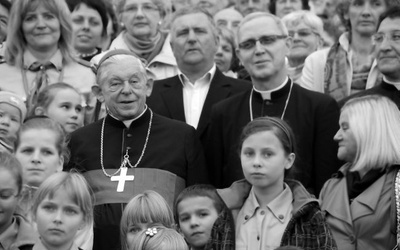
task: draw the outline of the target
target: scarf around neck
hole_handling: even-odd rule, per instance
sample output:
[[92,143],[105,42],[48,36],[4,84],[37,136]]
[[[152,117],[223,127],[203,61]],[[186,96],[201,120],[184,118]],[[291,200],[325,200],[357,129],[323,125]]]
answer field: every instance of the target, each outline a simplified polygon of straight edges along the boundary
[[162,48],[166,37],[165,35],[158,31],[156,35],[148,40],[142,40],[130,35],[126,32],[123,35],[123,37],[124,41],[130,50],[140,57],[146,59],[148,63],[149,62],[157,55],[158,55]]

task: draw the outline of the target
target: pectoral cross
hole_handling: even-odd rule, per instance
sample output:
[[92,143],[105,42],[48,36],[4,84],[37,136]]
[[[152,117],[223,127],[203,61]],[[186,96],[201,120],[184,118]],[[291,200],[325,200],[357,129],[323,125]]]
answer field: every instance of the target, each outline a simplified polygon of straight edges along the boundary
[[125,182],[128,181],[132,181],[134,180],[134,176],[132,175],[127,175],[128,168],[124,166],[124,167],[121,168],[120,175],[118,176],[113,176],[111,177],[111,181],[118,181],[117,192],[123,192],[124,190]]

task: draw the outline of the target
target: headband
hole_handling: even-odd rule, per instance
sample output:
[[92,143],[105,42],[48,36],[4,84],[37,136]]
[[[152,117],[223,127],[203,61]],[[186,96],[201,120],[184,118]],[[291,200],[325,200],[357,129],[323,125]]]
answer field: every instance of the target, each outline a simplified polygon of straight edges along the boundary
[[291,153],[294,153],[294,146],[291,138],[290,133],[288,129],[284,124],[280,122],[282,120],[276,118],[266,117],[261,117],[266,120],[267,120],[277,127],[282,131],[283,131],[286,136],[288,139],[290,145]]

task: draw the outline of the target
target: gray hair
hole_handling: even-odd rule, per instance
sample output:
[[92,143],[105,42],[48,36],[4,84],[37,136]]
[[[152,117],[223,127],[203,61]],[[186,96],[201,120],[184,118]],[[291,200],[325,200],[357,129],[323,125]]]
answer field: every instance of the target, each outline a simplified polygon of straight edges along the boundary
[[288,35],[288,32],[286,26],[285,26],[280,18],[272,14],[265,12],[256,12],[249,14],[246,16],[244,18],[240,23],[238,27],[237,34],[237,41],[239,41],[240,31],[243,25],[248,22],[258,18],[267,17],[272,18],[275,22],[280,30],[282,31],[282,35]]
[[[163,18],[169,13],[171,13],[172,6],[171,5],[171,1],[163,0],[151,0],[151,2],[157,6],[159,10],[160,14]],[[118,5],[117,3],[116,9],[117,15],[118,15],[122,14],[124,7],[126,3],[126,0],[119,0]]]
[[215,39],[217,39],[218,35],[218,30],[213,18],[213,16],[206,10],[200,7],[196,6],[188,6],[190,7],[185,7],[181,9],[174,13],[171,20],[171,40],[172,38],[172,32],[174,29],[174,25],[173,25],[176,19],[180,18],[179,17],[191,14],[203,13],[207,18],[209,21],[211,27],[212,33]]
[[321,19],[317,15],[310,11],[303,10],[299,10],[286,15],[282,18],[282,21],[286,27],[295,26],[302,22],[312,29],[312,31],[317,34],[321,37],[323,33],[324,29],[323,28],[323,23]]

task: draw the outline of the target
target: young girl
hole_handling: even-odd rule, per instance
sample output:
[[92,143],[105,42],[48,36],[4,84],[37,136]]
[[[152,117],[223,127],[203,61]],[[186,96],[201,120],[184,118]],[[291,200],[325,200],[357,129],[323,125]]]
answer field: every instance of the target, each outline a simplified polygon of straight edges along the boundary
[[184,239],[175,229],[165,227],[156,223],[155,225],[151,225],[146,229],[144,229],[134,236],[133,240],[130,243],[131,247],[128,250],[172,250],[170,249],[179,250],[187,250],[189,249]]
[[25,118],[27,111],[25,104],[21,97],[13,93],[4,91],[0,91],[0,151],[4,151],[12,153],[14,152],[14,145],[17,133],[22,123]]
[[332,235],[323,215],[320,210],[318,200],[311,196],[299,182],[287,179],[295,159],[295,142],[293,132],[286,122],[278,118],[262,117],[249,122],[243,130],[241,138],[240,151],[241,164],[246,181],[235,182],[230,188],[220,192],[221,196],[231,209],[238,213],[236,219],[236,249],[250,249],[254,250],[261,249],[274,249],[280,246],[295,246],[310,250],[315,249],[337,249]]
[[50,85],[44,89],[39,93],[37,102],[33,109],[33,115],[45,115],[58,122],[61,124],[67,133],[70,133],[83,126],[84,120],[84,110],[82,106],[82,98],[78,91],[70,85],[65,83],[56,83]]
[[131,248],[131,242],[133,242],[133,238],[141,231],[148,228],[152,223],[159,223],[168,228],[173,228],[175,224],[172,211],[168,204],[162,196],[156,192],[151,190],[147,190],[144,192],[134,197],[125,207],[121,220],[121,246],[122,250],[127,250]]
[[37,191],[35,197],[32,209],[33,216],[36,223],[40,238],[35,244],[33,249],[42,249],[76,250],[80,249],[74,243],[75,236],[79,230],[85,229],[85,225],[92,225],[93,221],[93,202],[88,185],[84,177],[77,173],[60,172],[53,175],[44,181]]
[[235,250],[235,241],[234,224],[232,215],[218,194],[215,188],[209,185],[193,185],[183,190],[177,198],[175,204],[176,220],[180,229],[185,237],[192,250],[206,250],[210,249],[217,250]]
[[18,202],[18,196],[20,195],[22,188],[22,166],[14,156],[6,152],[0,152],[0,249],[5,249],[22,248],[32,246],[38,238],[31,224],[22,216],[15,212]]

